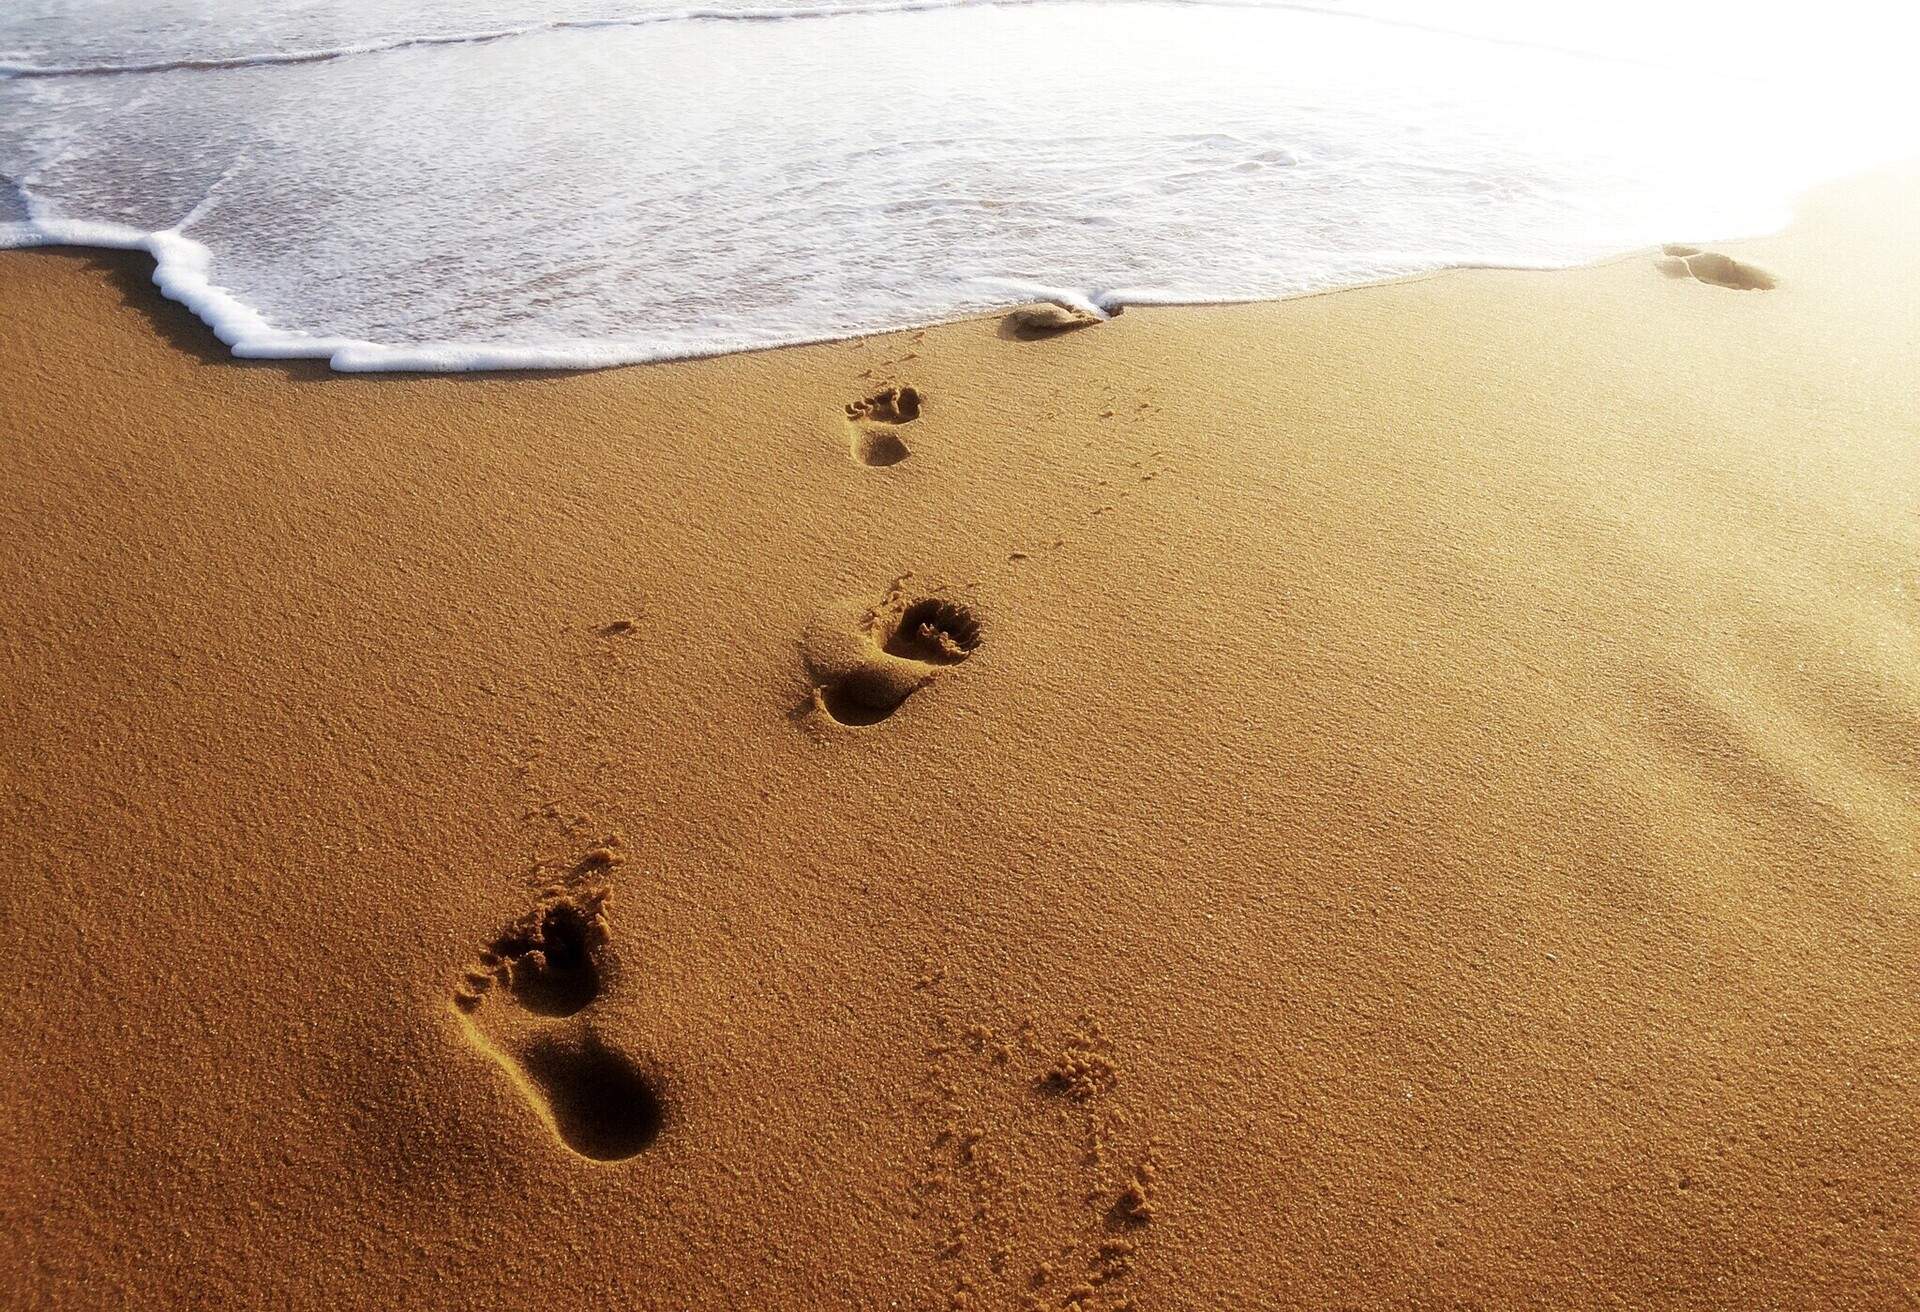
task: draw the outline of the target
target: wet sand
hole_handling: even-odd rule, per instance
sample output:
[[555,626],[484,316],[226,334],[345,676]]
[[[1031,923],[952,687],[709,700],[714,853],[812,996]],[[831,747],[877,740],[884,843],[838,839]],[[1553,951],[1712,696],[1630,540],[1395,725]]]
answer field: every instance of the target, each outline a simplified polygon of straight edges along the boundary
[[1154,310],[1051,336],[992,321],[725,359],[574,375],[347,378],[306,364],[238,363],[149,285],[145,257],[35,251],[1,254],[0,843],[9,962],[0,1122],[7,1299],[12,1306],[786,1308],[1898,1308],[1920,1301],[1920,443],[1920,256],[1910,236],[1920,174],[1908,169],[1816,194],[1788,233],[1554,273],[1472,271],[1270,305]]

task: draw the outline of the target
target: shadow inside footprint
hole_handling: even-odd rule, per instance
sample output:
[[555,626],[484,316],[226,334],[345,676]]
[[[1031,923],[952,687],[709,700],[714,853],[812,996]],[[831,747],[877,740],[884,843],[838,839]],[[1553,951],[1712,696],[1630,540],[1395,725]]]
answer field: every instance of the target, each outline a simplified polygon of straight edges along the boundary
[[551,900],[506,930],[491,945],[491,953],[500,961],[506,987],[516,1002],[534,1014],[551,1017],[569,1016],[583,1009],[599,995],[602,983],[598,958],[609,937],[603,912],[604,892]]
[[936,596],[909,601],[896,591],[882,605],[847,623],[839,606],[831,609],[811,625],[803,649],[807,666],[815,678],[813,698],[816,708],[835,724],[860,727],[874,725],[892,715],[911,695],[937,678],[941,667],[955,665],[971,656],[982,640],[982,625],[972,610],[958,601]]
[[929,681],[933,672],[926,663],[901,658],[877,650],[835,677],[817,686],[817,699],[820,708],[838,724],[859,727],[874,725],[891,716],[912,694]]
[[640,1153],[656,1139],[664,1119],[661,1101],[651,1081],[636,1064],[588,1032],[574,1037],[546,1036],[529,1043],[519,1058],[527,1079],[539,1089],[560,1138],[570,1149],[586,1157],[602,1161],[622,1160]]
[[902,612],[882,648],[892,655],[929,664],[950,665],[966,659],[979,644],[980,624],[967,607],[947,599],[931,598],[915,602]]
[[906,701],[906,697],[885,701],[872,701],[864,689],[843,677],[841,681],[820,690],[820,708],[828,714],[836,724],[850,724],[856,728],[865,728],[870,724],[877,724],[900,709],[900,701]]
[[911,453],[904,441],[891,430],[861,427],[856,430],[852,445],[852,454],[858,462],[871,467],[890,466],[906,459]]

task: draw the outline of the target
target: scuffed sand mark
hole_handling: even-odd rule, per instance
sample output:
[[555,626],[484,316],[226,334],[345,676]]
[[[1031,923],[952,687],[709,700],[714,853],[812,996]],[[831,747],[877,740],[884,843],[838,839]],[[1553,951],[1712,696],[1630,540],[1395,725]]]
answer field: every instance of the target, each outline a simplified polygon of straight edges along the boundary
[[1019,340],[1039,340],[1099,324],[1106,320],[1084,310],[1049,302],[1038,302],[1018,307],[1007,314],[1002,322],[1002,335]]
[[935,1296],[949,1308],[997,1307],[1115,1312],[1129,1307],[1128,1278],[1149,1237],[1164,1148],[1157,1139],[1140,1136],[1138,1111],[1125,1105],[1122,1063],[1098,1025],[1083,1017],[1059,1042],[1045,1043],[1032,1016],[1009,1022],[965,1014],[947,995],[944,970],[932,969],[914,985],[915,1004],[927,1017],[926,1060],[918,1103],[924,1115],[924,1153],[908,1184],[909,1213],[928,1230],[930,1249],[943,1275]]

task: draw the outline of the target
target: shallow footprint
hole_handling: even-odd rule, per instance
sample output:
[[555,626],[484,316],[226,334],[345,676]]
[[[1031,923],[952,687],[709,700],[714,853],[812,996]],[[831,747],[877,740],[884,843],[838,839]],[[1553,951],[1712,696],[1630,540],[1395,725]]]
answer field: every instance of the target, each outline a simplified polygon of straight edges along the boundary
[[612,890],[604,884],[572,889],[550,889],[533,909],[498,933],[454,992],[453,1004],[472,1042],[504,1070],[565,1146],[582,1156],[599,1161],[623,1160],[645,1149],[659,1133],[664,1113],[654,1078],[639,1063],[603,1042],[584,1013],[618,974],[607,910]]
[[909,594],[897,586],[879,606],[868,608],[849,602],[825,610],[810,627],[803,642],[803,656],[814,682],[813,707],[837,725],[870,726],[889,717],[915,692],[935,679],[943,668],[967,660],[982,642],[982,625],[972,609],[955,599],[935,594]]
[[896,429],[918,419],[921,414],[923,399],[919,390],[911,386],[889,386],[871,396],[846,406],[847,419],[852,427],[851,454],[857,462],[870,466],[889,466],[905,459],[912,453]]
[[1084,310],[1051,302],[1037,302],[1017,307],[1006,315],[1002,323],[1002,335],[1018,340],[1039,340],[1101,323],[1106,320]]
[[1662,248],[1664,257],[1659,266],[1672,277],[1690,277],[1702,283],[1734,290],[1771,290],[1777,286],[1777,280],[1767,271],[1720,253],[1680,244],[1670,244]]

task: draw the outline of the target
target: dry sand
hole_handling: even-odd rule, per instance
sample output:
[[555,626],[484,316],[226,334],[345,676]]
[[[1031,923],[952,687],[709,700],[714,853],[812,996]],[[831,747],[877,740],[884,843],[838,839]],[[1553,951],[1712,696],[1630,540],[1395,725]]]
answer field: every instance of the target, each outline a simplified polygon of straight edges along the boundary
[[1900,1308],[1920,1301],[1920,386],[1919,176],[1909,171],[1818,194],[1784,236],[1557,273],[1467,272],[1276,305],[1151,311],[1046,338],[989,321],[775,353],[573,376],[358,378],[227,360],[130,257],[24,251],[0,256],[0,741],[4,741],[4,1300],[10,1307],[758,1308]]

